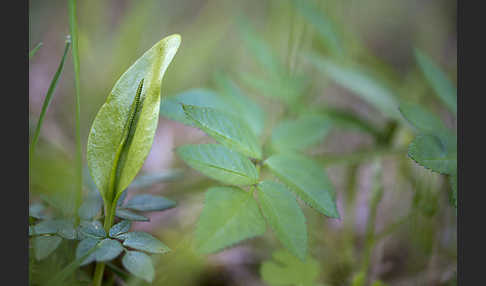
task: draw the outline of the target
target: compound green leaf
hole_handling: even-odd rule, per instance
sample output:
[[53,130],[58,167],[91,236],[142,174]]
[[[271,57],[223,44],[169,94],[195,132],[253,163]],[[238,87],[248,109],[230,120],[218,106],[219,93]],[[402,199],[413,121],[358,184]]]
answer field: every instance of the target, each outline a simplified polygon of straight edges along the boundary
[[265,165],[278,177],[293,190],[294,190],[303,201],[323,214],[332,218],[339,218],[339,214],[336,205],[335,191],[323,168],[317,163],[310,159],[300,155],[292,154],[277,154],[269,158],[265,161]]
[[444,174],[452,174],[456,172],[457,168],[457,149],[447,148],[444,144],[438,137],[430,135],[418,135],[410,144],[408,150],[408,154],[415,162],[424,167],[433,171]]
[[415,52],[415,56],[418,63],[427,80],[431,85],[437,95],[447,107],[450,110],[455,114],[457,113],[457,90],[452,83],[447,77],[431,59],[424,53],[416,48]]
[[112,201],[114,196],[120,193],[127,187],[137,174],[150,150],[158,123],[161,97],[161,84],[165,71],[175,55],[181,41],[179,35],[171,35],[161,40],[139,58],[117,81],[106,101],[100,109],[93,123],[88,139],[87,157],[89,169],[95,183],[106,201]]
[[197,250],[202,253],[213,253],[246,239],[264,234],[266,226],[257,204],[253,197],[248,193],[238,188],[230,187],[212,187],[206,193],[205,204],[201,215],[198,222],[195,234],[195,245]]
[[120,242],[116,240],[108,238],[105,239],[99,242],[97,250],[94,253],[96,261],[109,261],[116,258],[123,250],[123,248]]
[[317,55],[311,54],[307,56],[311,62],[322,72],[332,79],[338,84],[348,89],[379,110],[384,114],[390,117],[398,119],[400,116],[397,109],[398,105],[394,93],[382,83],[376,80],[359,68],[343,66],[322,58]]
[[136,251],[127,251],[122,260],[123,265],[129,272],[138,277],[143,279],[148,282],[152,282],[154,278],[155,272],[154,267],[152,261],[150,257],[144,253]]
[[167,246],[157,239],[148,233],[144,232],[128,232],[123,235],[122,238],[124,240],[123,244],[124,246],[152,253],[156,253],[161,254],[169,252],[171,250]]
[[33,245],[35,258],[38,260],[41,260],[47,257],[58,248],[62,240],[62,238],[54,235],[50,236],[38,236],[33,238]]
[[316,115],[306,115],[297,119],[281,121],[275,128],[272,133],[272,146],[278,151],[284,152],[285,151],[299,151],[311,146],[323,140],[331,128],[331,122],[327,117]]
[[117,208],[116,211],[115,215],[120,218],[127,220],[134,221],[149,221],[149,218],[128,210],[120,208]]
[[136,195],[129,200],[123,207],[126,208],[138,211],[160,211],[174,207],[176,204],[175,202],[160,196],[153,195],[149,194],[143,194],[141,195]]
[[131,226],[131,221],[127,220],[124,220],[114,225],[109,231],[109,236],[111,237],[115,237],[121,234],[128,232]]
[[232,116],[228,113],[211,108],[193,106],[191,105],[183,105],[184,112],[186,113],[187,117],[193,121],[195,125],[217,141],[231,149],[253,158],[261,159],[262,153],[260,144],[256,136],[249,128],[244,121],[240,121],[238,117]]
[[188,165],[209,177],[227,184],[234,185],[251,185],[257,183],[258,179],[258,171],[252,162],[247,158],[237,152],[231,150],[222,145],[214,144],[202,144],[198,145],[186,145],[179,147],[176,151],[180,158],[185,161]]
[[293,254],[303,261],[305,260],[307,251],[307,230],[305,217],[296,200],[293,194],[282,184],[270,181],[264,181],[258,184],[258,199],[263,213],[276,235],[283,245]]
[[319,275],[320,264],[314,259],[309,256],[304,263],[288,251],[280,250],[273,253],[273,260],[264,261],[260,269],[260,273],[263,280],[271,286],[285,286],[289,285],[302,286],[314,286]]

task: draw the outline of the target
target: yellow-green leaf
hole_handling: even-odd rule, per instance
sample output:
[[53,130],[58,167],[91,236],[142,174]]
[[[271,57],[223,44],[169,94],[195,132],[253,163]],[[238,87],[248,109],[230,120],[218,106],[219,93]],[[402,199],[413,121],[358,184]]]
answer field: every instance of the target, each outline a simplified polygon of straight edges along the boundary
[[95,183],[105,199],[111,201],[115,195],[121,192],[127,187],[137,174],[150,150],[159,118],[162,79],[180,44],[181,40],[179,35],[172,35],[162,39],[137,60],[118,80],[94,120],[88,140],[87,158],[89,169]]

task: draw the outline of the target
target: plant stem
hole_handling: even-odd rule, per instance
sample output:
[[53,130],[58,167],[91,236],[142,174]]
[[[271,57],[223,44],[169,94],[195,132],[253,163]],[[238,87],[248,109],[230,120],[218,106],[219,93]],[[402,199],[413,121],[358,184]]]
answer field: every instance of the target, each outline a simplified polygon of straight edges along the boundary
[[75,206],[75,214],[77,214],[79,207],[81,203],[82,195],[82,152],[80,132],[80,65],[78,45],[78,31],[77,27],[76,4],[76,0],[69,0],[68,3],[69,23],[69,27],[72,40],[72,54],[74,70],[75,96],[75,130],[76,152],[75,162],[76,168],[76,177],[75,184],[77,192],[76,191]]
[[383,189],[381,185],[381,166],[380,162],[376,162],[376,168],[374,182],[375,182],[374,187],[371,198],[370,205],[370,212],[366,228],[365,241],[365,252],[363,258],[361,272],[365,274],[365,278],[363,281],[367,281],[369,266],[371,258],[372,251],[375,243],[375,229],[376,217],[378,205],[381,201],[383,194]]

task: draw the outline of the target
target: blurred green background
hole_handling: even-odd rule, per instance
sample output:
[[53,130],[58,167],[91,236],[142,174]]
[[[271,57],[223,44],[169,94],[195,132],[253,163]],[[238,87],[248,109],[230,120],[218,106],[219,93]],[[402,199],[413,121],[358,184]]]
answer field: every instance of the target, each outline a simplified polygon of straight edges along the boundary
[[[400,117],[388,114],[355,92],[338,84],[315,66],[316,57],[358,67],[390,90],[397,99],[418,102],[433,110],[452,128],[456,125],[455,119],[433,94],[415,60],[414,49],[418,48],[432,58],[454,83],[457,73],[457,46],[456,1],[437,0],[421,1],[382,0],[300,1],[277,0],[265,1],[185,0],[171,1],[149,0],[78,1],[79,44],[81,67],[81,134],[84,153],[90,127],[95,116],[117,79],[144,51],[168,34],[179,33],[182,37],[182,44],[163,81],[162,96],[170,96],[195,88],[219,89],[216,76],[223,75],[235,81],[246,95],[263,105],[266,119],[264,135],[268,137],[274,125],[285,112],[298,115],[315,109],[336,116],[342,124],[335,124],[326,139],[308,153],[323,162],[337,191],[342,220],[328,220],[308,207],[304,208],[308,224],[311,256],[319,262],[318,285],[352,285],[369,253],[369,283],[379,279],[389,285],[454,285],[456,269],[456,212],[449,204],[448,183],[444,178],[417,165],[406,156],[406,147],[413,137],[413,131]],[[204,257],[194,254],[189,247],[196,220],[202,208],[203,192],[212,182],[184,165],[174,154],[174,147],[207,140],[201,131],[161,117],[154,144],[142,172],[169,172],[175,169],[184,169],[184,178],[151,186],[146,191],[168,197],[179,204],[176,208],[150,217],[150,223],[135,223],[134,228],[148,231],[159,237],[174,250],[170,254],[157,257],[155,285],[265,285],[260,276],[260,265],[281,247],[271,233],[242,243],[221,253]],[[44,123],[36,157],[32,161],[30,180],[30,203],[48,198],[68,215],[72,207],[74,163],[74,87],[72,62],[69,56]],[[31,50],[39,41],[44,44],[29,63],[29,121],[32,130],[36,124],[46,92],[63,52],[65,38],[69,31],[66,0],[29,1],[30,28],[29,41]],[[380,237],[367,255],[366,230],[371,211],[370,200],[378,187],[384,194],[376,210],[375,233]],[[273,88],[292,90],[298,95],[281,101]],[[272,82],[276,75],[286,75],[280,81]],[[54,265],[51,271],[58,271],[62,265]],[[260,44],[269,48],[266,54]],[[144,284],[137,280],[127,283]]]

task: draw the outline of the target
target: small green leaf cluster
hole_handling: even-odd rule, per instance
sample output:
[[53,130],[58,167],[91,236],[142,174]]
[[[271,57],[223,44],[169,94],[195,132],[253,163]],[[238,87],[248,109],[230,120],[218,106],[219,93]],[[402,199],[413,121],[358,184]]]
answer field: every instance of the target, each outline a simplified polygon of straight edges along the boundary
[[[453,206],[457,208],[457,136],[454,130],[449,129],[433,112],[417,104],[402,102],[399,109],[403,116],[410,124],[418,134],[410,144],[408,150],[408,156],[418,164],[434,172],[446,175],[449,177],[451,188],[451,202]],[[416,49],[416,58],[419,65],[426,78],[439,98],[451,112],[455,115],[457,111],[456,94],[457,92],[445,75],[433,62],[430,58],[420,51]]]
[[[263,144],[262,131],[265,125],[264,111],[261,107],[243,94],[233,81],[221,76],[216,79],[223,88],[222,93],[205,89],[195,89],[168,98],[161,106],[161,115],[202,130],[220,144],[189,144],[178,147],[175,152],[186,164],[208,177],[223,185],[210,187],[206,192],[204,207],[199,218],[195,232],[195,248],[202,253],[214,253],[244,240],[265,234],[267,223],[284,247],[301,260],[305,260],[307,253],[307,229],[305,217],[296,199],[295,195],[317,211],[331,218],[339,218],[335,191],[322,166],[301,151],[322,141],[327,134],[331,126],[327,117],[316,114],[311,114],[283,120],[274,128],[268,144]],[[272,178],[263,178],[266,170]]]

